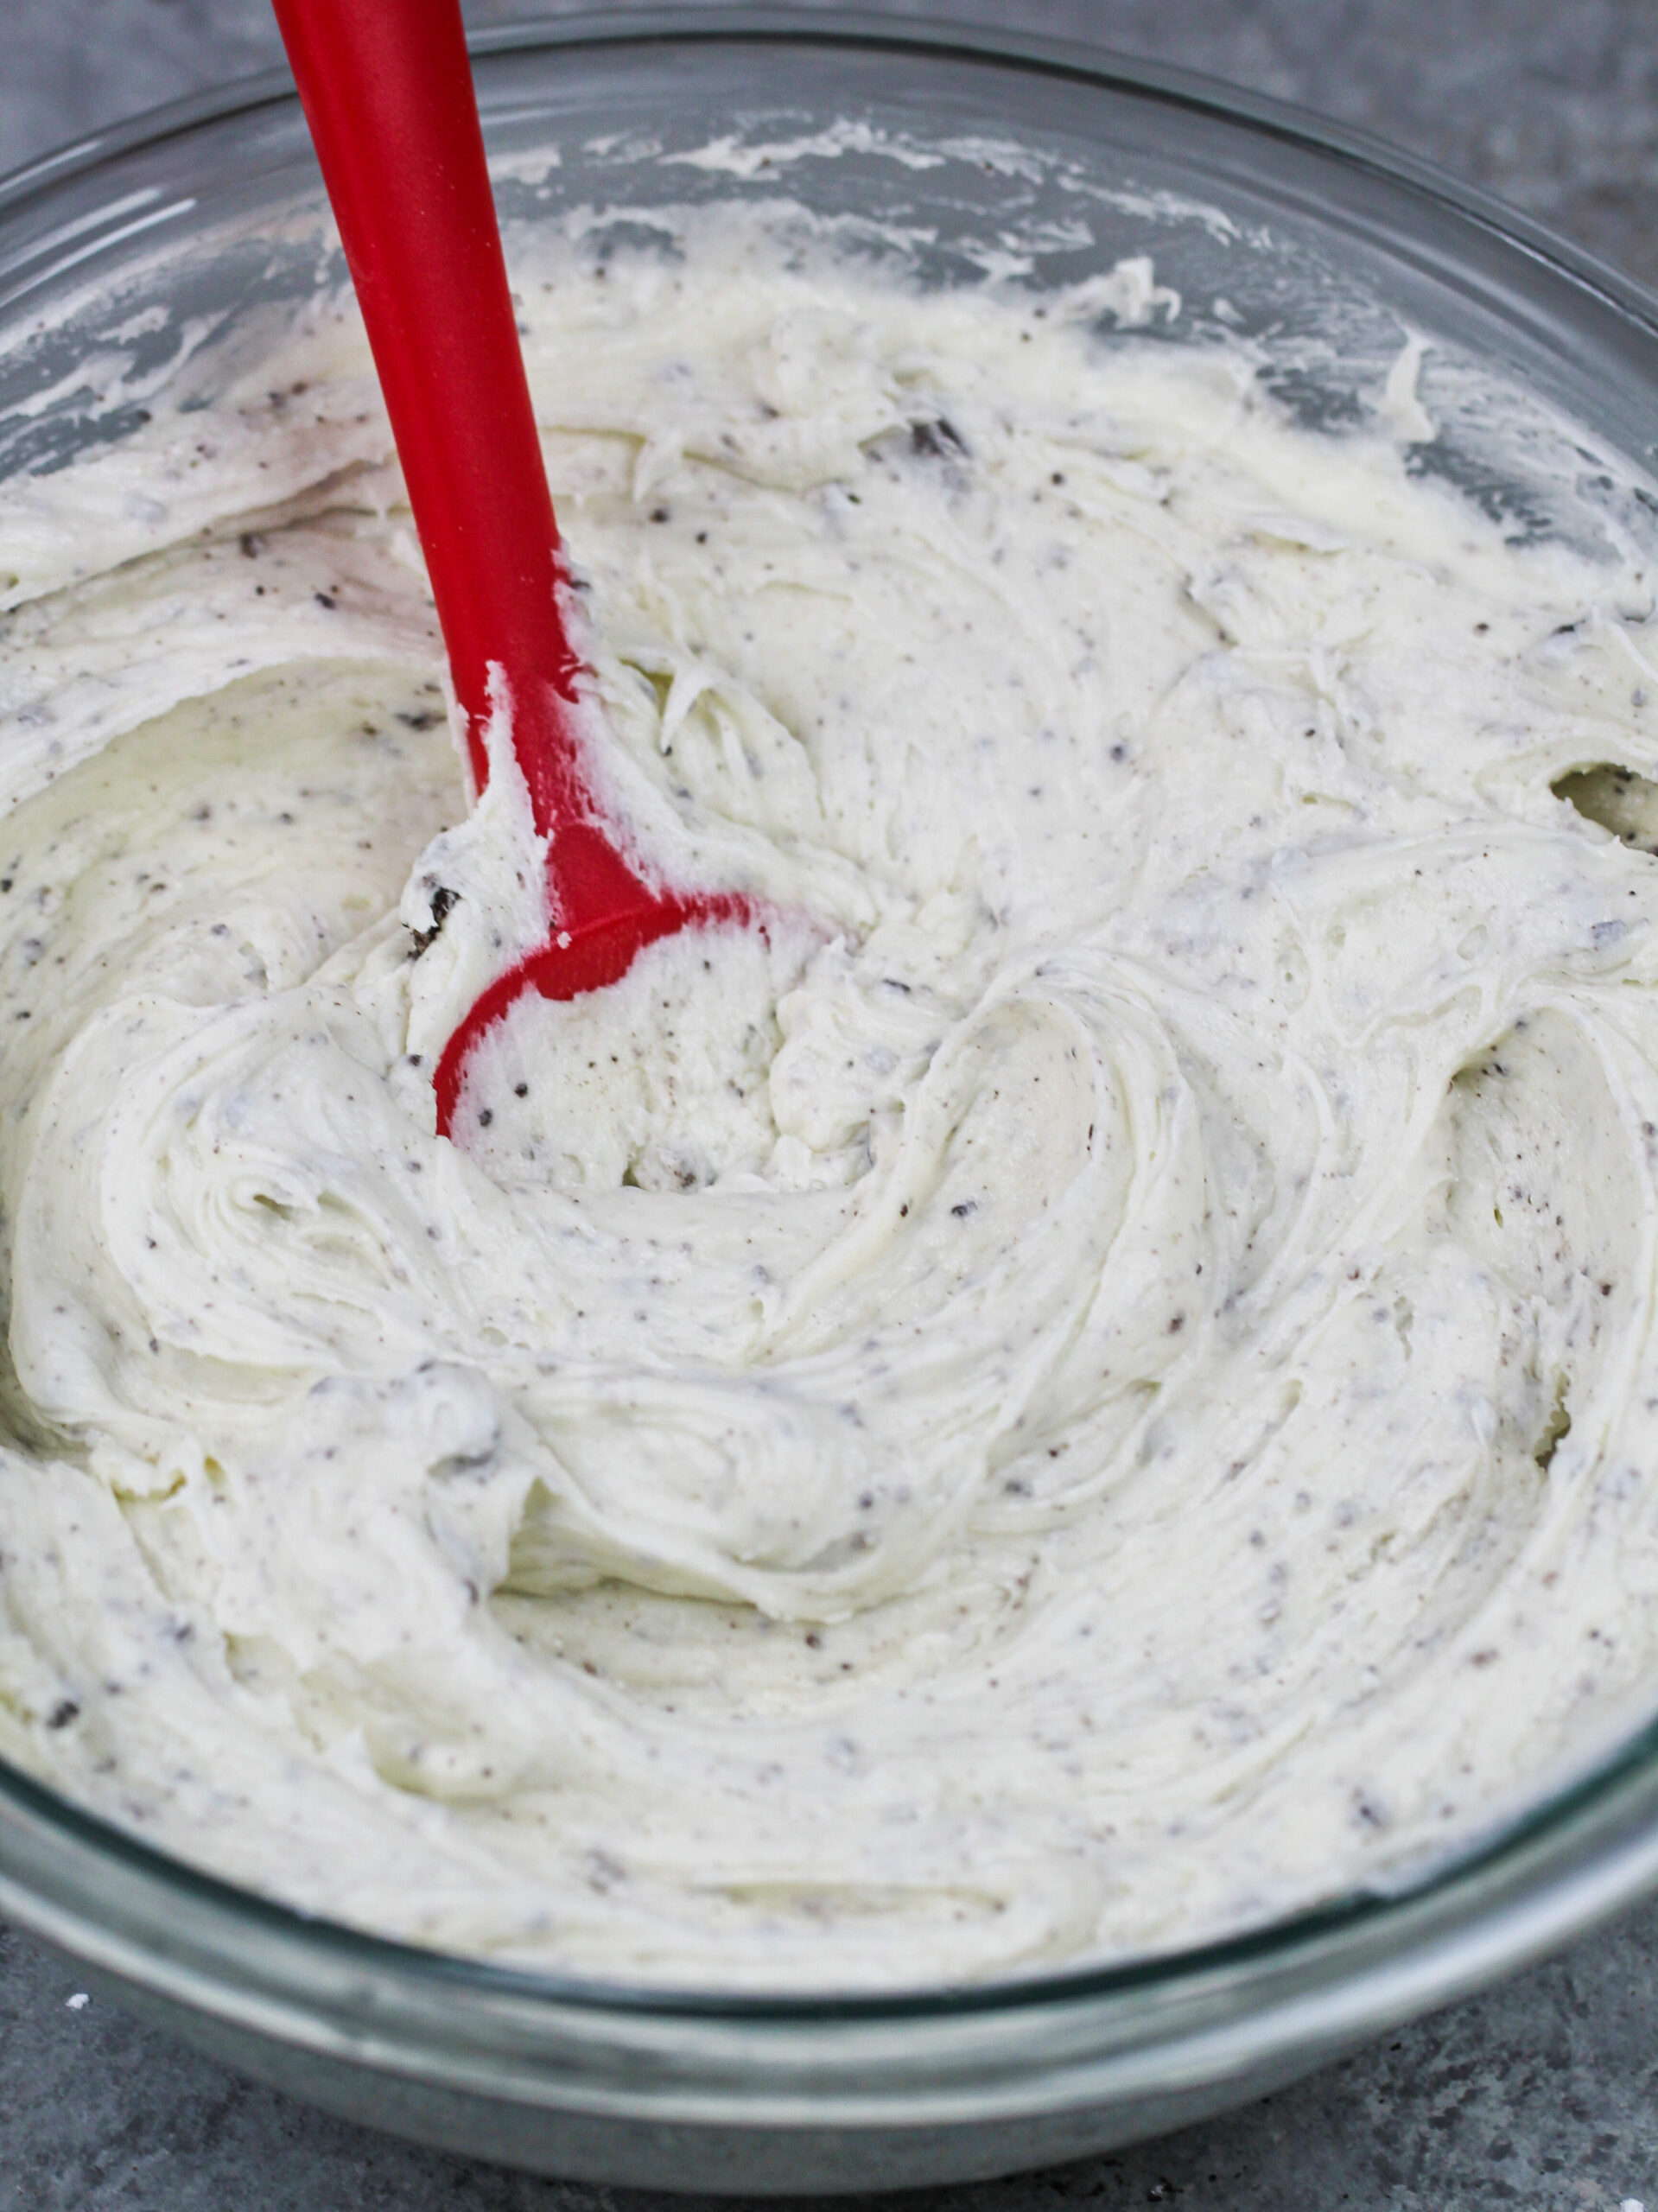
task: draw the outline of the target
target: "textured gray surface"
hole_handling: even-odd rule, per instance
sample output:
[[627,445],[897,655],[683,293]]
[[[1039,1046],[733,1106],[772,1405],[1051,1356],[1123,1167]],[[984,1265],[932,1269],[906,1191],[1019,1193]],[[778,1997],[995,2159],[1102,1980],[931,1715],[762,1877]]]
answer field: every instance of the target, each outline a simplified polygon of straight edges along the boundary
[[[1528,2212],[1658,2212],[1658,1909],[1648,1909],[1502,1988],[1428,2020],[1245,2113],[1154,2144],[1043,2175],[903,2199],[918,2212],[1031,2212],[1084,2202],[1102,2211],[1176,2200],[1203,2212],[1474,2212],[1511,2204]],[[1658,284],[1658,6],[1654,0],[961,0],[942,6],[917,1],[890,11],[1026,26],[1197,68],[1361,124],[1481,182],[1645,279]],[[417,2150],[331,2120],[243,2081],[79,1993],[74,1973],[19,1935],[0,1931],[0,2212],[569,2212],[646,2205],[619,2193],[542,2182]],[[4,0],[0,16],[0,168],[142,107],[268,64],[277,54],[265,0]],[[539,11],[475,0],[478,22]]]

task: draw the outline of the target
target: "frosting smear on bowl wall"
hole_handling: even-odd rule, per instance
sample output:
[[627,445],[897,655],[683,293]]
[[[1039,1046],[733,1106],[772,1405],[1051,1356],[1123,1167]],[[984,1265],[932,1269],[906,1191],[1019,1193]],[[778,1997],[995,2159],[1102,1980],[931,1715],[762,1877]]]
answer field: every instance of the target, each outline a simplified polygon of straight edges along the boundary
[[624,1980],[753,1988],[937,1985],[1190,1943],[1353,1890],[1508,1819],[1646,1717],[1658,1682],[1653,1230],[1658,1121],[1658,699],[1642,560],[1528,543],[1411,461],[1432,429],[1407,360],[1368,424],[1337,439],[1297,426],[1242,346],[1166,347],[1133,327],[1179,309],[1142,264],[1069,290],[924,292],[819,247],[782,207],[683,213],[673,253],[546,246],[515,274],[593,696],[605,811],[663,880],[740,894],[778,919],[664,940],[615,987],[562,1005],[523,998],[472,1057],[451,1141],[435,1134],[434,1055],[539,920],[529,807],[505,746],[469,814],[434,618],[353,309],[321,301],[245,386],[47,475],[0,486],[0,532],[18,575],[0,657],[12,729],[0,763],[0,1179],[10,1332],[0,1490],[0,1751],[92,1808],[234,1881],[373,1929]]

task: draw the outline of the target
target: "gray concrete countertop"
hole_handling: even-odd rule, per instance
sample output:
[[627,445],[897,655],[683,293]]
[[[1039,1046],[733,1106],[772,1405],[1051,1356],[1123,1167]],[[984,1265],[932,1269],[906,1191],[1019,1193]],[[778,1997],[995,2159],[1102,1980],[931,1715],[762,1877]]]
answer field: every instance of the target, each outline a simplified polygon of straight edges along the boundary
[[[1496,1990],[1423,2021],[1301,2085],[1224,2120],[1059,2171],[902,2199],[917,2212],[1008,2212],[1179,2202],[1203,2212],[1658,2212],[1658,1907],[1649,1907]],[[1028,27],[1192,67],[1358,123],[1479,182],[1649,283],[1658,284],[1658,6],[1647,0],[901,0],[890,12]],[[81,1992],[74,1972],[18,1932],[0,1929],[0,2212],[534,2212],[668,2211],[677,2202],[529,2178],[411,2147],[320,2115],[200,2057]],[[266,0],[6,0],[0,44],[0,169],[148,105],[267,65],[279,56]],[[548,10],[473,0],[475,22]]]

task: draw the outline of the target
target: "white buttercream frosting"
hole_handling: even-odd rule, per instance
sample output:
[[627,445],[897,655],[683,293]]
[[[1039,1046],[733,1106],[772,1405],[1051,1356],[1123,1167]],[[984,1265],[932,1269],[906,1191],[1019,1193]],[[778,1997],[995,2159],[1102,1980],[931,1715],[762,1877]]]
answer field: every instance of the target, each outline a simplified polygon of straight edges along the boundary
[[956,1981],[1200,1939],[1344,1891],[1488,1829],[1634,1725],[1658,1690],[1658,1363],[1652,1311],[1658,1065],[1655,679],[1641,561],[1528,544],[1408,463],[1431,431],[1412,340],[1369,429],[1335,438],[1294,427],[1237,351],[1176,346],[1119,327],[1175,311],[1150,270],[1046,298],[994,286],[927,296],[726,216],[685,219],[683,257],[555,255],[521,289],[553,483],[594,658],[595,777],[635,853],[674,883],[740,888],[778,918],[660,944],[615,988],[564,1007],[524,1001],[476,1056],[453,1144],[435,1135],[431,1063],[480,981],[535,936],[538,858],[507,757],[469,818],[429,605],[353,319],[320,307],[274,371],[51,476],[0,486],[19,584],[0,654],[0,1181],[10,1334],[0,1471],[0,1751],[98,1811],[244,1884],[374,1929],[626,1979],[781,1987]]

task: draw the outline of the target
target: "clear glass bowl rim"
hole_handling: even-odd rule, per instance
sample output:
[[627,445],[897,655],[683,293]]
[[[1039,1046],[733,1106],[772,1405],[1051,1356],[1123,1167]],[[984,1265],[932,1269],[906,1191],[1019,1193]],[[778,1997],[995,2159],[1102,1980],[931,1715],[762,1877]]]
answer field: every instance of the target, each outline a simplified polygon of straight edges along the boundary
[[[896,1993],[740,1993],[604,1982],[424,1948],[302,1913],[202,1872],[65,1800],[0,1758],[0,1913],[117,1976],[229,2018],[244,2010],[270,2023],[269,2002],[238,2006],[223,1976],[231,1955],[209,1930],[238,1924],[261,1938],[264,1994],[321,2009],[306,1962],[315,1957],[412,1998],[466,1995],[560,2013],[778,2030],[963,2020],[963,2016],[1111,2011],[1153,1993],[1202,2002],[1206,1993],[1246,1995],[1312,1998],[1317,2017],[1299,2023],[1332,2038],[1330,2049],[1525,1963],[1658,1888],[1658,1719],[1590,1775],[1415,1881],[1340,1899],[1220,1941],[1104,1965]],[[533,18],[472,31],[468,45],[481,58],[530,51],[755,41],[954,60],[1052,76],[1238,125],[1367,172],[1515,248],[1656,340],[1658,295],[1490,195],[1369,133],[1195,73],[1039,35],[843,10],[696,7]],[[126,155],[245,113],[296,103],[290,73],[277,67],[160,106],[30,162],[0,179],[0,220]],[[73,1869],[85,1860],[118,1873],[124,1901],[145,1900],[140,1924],[124,1929]],[[172,1933],[167,1962],[145,1952],[146,1929]],[[9,1862],[8,1820],[23,1843],[24,1874]],[[67,1849],[61,1872],[40,1847],[55,1837]],[[277,1999],[291,2037],[296,2015]],[[193,1910],[205,1940],[187,1936]]]

